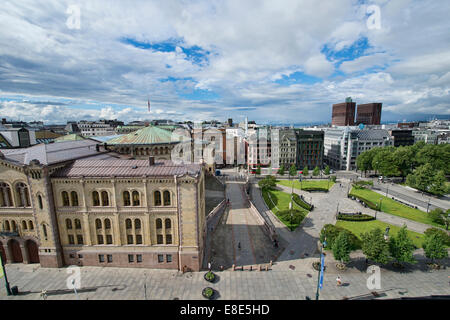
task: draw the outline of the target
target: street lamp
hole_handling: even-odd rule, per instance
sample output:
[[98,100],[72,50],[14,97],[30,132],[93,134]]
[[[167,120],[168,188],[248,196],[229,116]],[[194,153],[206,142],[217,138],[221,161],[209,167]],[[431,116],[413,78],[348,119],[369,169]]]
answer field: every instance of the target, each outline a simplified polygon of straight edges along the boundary
[[336,215],[336,219],[338,215],[339,202],[337,204]]
[[429,200],[427,206],[427,214],[429,212],[430,200],[431,202],[431,197],[429,197]]
[[389,185],[388,184],[386,191],[386,198],[388,195]]

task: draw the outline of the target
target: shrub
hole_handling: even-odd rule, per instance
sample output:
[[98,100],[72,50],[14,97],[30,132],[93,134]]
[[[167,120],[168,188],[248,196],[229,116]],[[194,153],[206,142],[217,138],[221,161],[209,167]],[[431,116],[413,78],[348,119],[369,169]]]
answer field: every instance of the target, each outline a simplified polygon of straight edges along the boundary
[[450,235],[446,232],[443,230],[436,228],[429,228],[424,232],[425,236],[431,237],[433,234],[437,234],[438,235],[443,239],[446,246],[450,246]]
[[338,214],[337,220],[352,221],[368,221],[375,220],[375,217],[371,216],[366,214],[354,215]]
[[391,260],[389,244],[384,239],[384,235],[380,228],[377,228],[372,230],[361,235],[362,241],[362,250],[367,259],[369,259],[375,262],[385,264]]
[[444,239],[436,233],[425,237],[425,240],[423,244],[423,248],[425,253],[425,256],[430,259],[434,262],[435,259],[441,259],[446,258],[448,257],[448,253],[447,249],[444,244]]
[[438,208],[436,208],[428,213],[429,216],[433,222],[444,225],[444,221],[443,216],[444,213],[442,209]]
[[305,187],[307,188],[302,188],[302,190],[310,192],[313,191],[328,192],[328,189],[327,188],[315,187]]
[[351,246],[349,236],[347,232],[340,232],[334,242],[332,248],[333,254],[335,259],[341,261],[341,263],[348,262],[349,262],[350,258]]
[[312,206],[301,199],[299,195],[295,193],[293,193],[292,196],[295,203],[300,206],[304,208],[309,211],[313,210],[312,209]]
[[360,200],[364,203],[370,208],[374,210],[376,210],[378,209],[376,204],[360,196],[359,196],[351,193],[348,195],[356,198]]
[[351,232],[343,228],[330,224],[326,224],[322,229],[320,233],[320,242],[321,240],[322,244],[326,237],[327,244],[327,248],[332,248],[335,240],[339,234],[339,233],[344,232],[346,232],[349,240],[350,244],[352,250],[356,250],[360,248],[361,246],[361,241]]
[[335,183],[337,178],[335,177],[337,176],[331,176],[331,181]]
[[[278,212],[277,215],[284,221],[290,224],[291,224],[290,227],[292,227],[296,225],[298,226],[303,220],[305,216],[306,215],[302,212],[298,210],[294,209],[291,210],[287,209],[288,210],[283,210]],[[291,223],[291,211],[292,213],[292,225]]]
[[205,274],[205,279],[208,281],[213,281],[215,278],[215,276],[213,272],[210,271]]
[[210,298],[213,296],[214,292],[213,288],[207,287],[203,289],[202,293],[205,297],[209,299]]

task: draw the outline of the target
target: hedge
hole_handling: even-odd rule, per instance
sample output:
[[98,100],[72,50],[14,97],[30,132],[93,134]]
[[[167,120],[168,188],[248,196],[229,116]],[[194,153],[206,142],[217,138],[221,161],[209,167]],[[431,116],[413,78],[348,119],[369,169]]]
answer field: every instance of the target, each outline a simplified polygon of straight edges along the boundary
[[356,215],[352,215],[338,214],[338,220],[353,221],[368,221],[375,220],[375,217],[366,214]]
[[429,228],[424,232],[425,236],[431,236],[434,234],[436,234],[442,238],[446,246],[450,246],[450,235],[445,231],[440,229],[434,228]]
[[302,188],[302,190],[310,192],[313,191],[327,192],[330,191],[326,188],[316,187],[308,187],[306,188]]
[[360,200],[365,203],[368,207],[374,210],[377,210],[377,205],[369,200],[366,199],[360,196],[353,194],[352,195],[350,192],[349,197],[354,197]]
[[309,204],[302,200],[298,194],[294,193],[293,192],[292,197],[293,199],[296,204],[300,206],[309,211],[311,211],[313,208],[313,206]]

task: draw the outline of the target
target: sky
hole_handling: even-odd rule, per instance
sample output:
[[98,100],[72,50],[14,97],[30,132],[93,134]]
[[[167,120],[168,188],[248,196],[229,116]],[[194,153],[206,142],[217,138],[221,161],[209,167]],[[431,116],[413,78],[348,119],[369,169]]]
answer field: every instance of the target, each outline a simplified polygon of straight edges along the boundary
[[[64,123],[71,120],[119,119],[124,121],[160,119],[187,120],[225,120],[232,117],[236,123],[247,117],[260,123],[307,123],[330,122],[332,104],[342,102],[349,96],[357,103],[383,102],[382,121],[420,120],[436,116],[450,116],[450,2],[446,0],[386,0],[372,1],[350,0],[282,0],[278,1],[228,0],[103,1],[51,0],[41,1],[3,1],[0,13],[0,117],[25,121],[39,120],[48,123]],[[147,99],[151,102],[151,111],[147,110]]]

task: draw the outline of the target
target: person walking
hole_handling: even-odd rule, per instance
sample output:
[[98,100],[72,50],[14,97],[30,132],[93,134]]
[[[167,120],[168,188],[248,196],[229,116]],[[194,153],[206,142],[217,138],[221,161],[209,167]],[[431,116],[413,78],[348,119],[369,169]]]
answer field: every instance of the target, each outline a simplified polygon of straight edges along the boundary
[[239,241],[238,243],[238,249],[240,250],[241,249],[241,245]]
[[338,275],[336,279],[337,285],[337,286],[341,286],[342,282],[340,276]]
[[208,262],[208,268],[210,272],[211,270],[211,262]]

